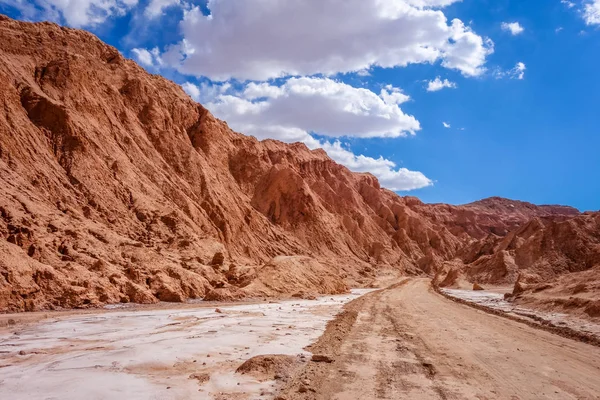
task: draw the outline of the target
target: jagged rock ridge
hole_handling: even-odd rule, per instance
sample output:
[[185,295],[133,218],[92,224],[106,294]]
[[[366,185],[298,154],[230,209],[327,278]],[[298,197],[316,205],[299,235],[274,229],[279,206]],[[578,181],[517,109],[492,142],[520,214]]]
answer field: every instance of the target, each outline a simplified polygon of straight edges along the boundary
[[330,159],[322,150],[311,151],[302,144],[286,144],[271,140],[262,141],[234,132],[191,99],[173,82],[151,75],[88,32],[61,27],[50,23],[23,23],[0,16],[0,100],[4,109],[0,116],[0,238],[0,299],[0,311],[18,311],[65,307],[85,307],[117,302],[185,301],[189,298],[237,299],[242,297],[292,295],[294,291],[328,293],[345,291],[348,285],[368,285],[382,268],[392,268],[402,273],[436,272],[442,262],[454,259],[462,248],[490,235],[502,236],[534,217],[577,214],[577,210],[517,205],[509,210],[494,208],[500,199],[464,206],[428,205],[381,188],[373,175],[353,173]]

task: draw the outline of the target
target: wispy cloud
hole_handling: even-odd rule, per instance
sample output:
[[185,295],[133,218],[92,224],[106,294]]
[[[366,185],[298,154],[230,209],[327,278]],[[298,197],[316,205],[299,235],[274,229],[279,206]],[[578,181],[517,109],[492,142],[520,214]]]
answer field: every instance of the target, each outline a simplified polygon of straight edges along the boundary
[[523,80],[525,76],[526,67],[525,63],[521,62],[516,62],[516,66],[509,70],[505,70],[497,69],[493,74],[496,79],[508,78],[512,79]]

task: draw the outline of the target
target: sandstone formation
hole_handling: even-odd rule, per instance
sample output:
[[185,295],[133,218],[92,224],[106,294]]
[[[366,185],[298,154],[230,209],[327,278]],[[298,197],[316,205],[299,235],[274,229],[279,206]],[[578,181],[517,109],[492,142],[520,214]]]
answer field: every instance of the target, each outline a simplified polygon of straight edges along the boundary
[[504,236],[491,235],[481,240],[473,242],[457,253],[458,261],[454,268],[438,270],[437,280],[453,284],[460,272],[465,278],[474,282],[496,284],[515,284],[515,292],[520,292],[533,283],[546,283],[561,276],[590,270],[600,265],[600,213],[586,213],[567,218],[561,216],[534,218]]
[[189,299],[232,300],[253,297],[345,292],[349,286],[369,286],[381,268],[395,268],[399,273],[430,274],[450,285],[454,274],[484,284],[494,281],[513,283],[523,268],[545,279],[592,268],[599,259],[583,248],[597,242],[575,235],[573,240],[553,239],[597,228],[597,215],[580,215],[573,207],[539,206],[495,197],[463,206],[425,204],[413,197],[402,197],[381,187],[373,175],[353,173],[330,159],[322,150],[311,151],[304,145],[259,140],[235,132],[186,95],[177,84],[147,72],[90,33],[47,23],[26,23],[0,17],[0,176],[0,312],[96,306],[119,302],[185,301]]

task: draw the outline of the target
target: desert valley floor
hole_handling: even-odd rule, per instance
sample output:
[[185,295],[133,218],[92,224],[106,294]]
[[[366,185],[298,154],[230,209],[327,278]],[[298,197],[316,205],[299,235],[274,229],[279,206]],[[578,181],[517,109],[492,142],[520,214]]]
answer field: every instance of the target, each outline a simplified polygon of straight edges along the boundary
[[[390,160],[353,154],[344,142],[348,129],[360,128],[360,138],[371,138],[364,115],[380,110],[382,145],[405,135],[408,142],[417,132],[384,128],[392,116],[413,119],[399,108],[434,102],[415,100],[396,86],[376,84],[378,93],[333,80],[327,76],[281,77],[266,82],[222,82],[218,87],[244,97],[236,108],[255,117],[277,99],[286,107],[269,111],[281,121],[297,110],[305,123],[331,123],[325,104],[336,104],[345,114],[342,129],[320,141],[310,127],[283,126],[286,137],[268,136],[278,126],[257,123],[237,125],[201,96],[189,95],[190,82],[175,82],[128,57],[134,53],[109,45],[90,32],[47,22],[25,22],[0,14],[0,400],[146,400],[267,400],[476,399],[481,400],[600,399],[600,213],[557,204],[563,197],[529,197],[525,192],[479,191],[481,184],[525,186],[536,179],[518,180],[534,170],[547,170],[550,184],[562,194],[580,189],[564,185],[579,176],[590,194],[597,175],[580,152],[594,147],[596,120],[584,141],[571,143],[576,124],[568,123],[568,137],[586,174],[570,174],[563,154],[551,157],[539,148],[551,139],[536,123],[526,160],[528,168],[506,168],[525,135],[515,130],[520,142],[507,148],[492,146],[493,158],[477,150],[462,158],[455,152],[472,130],[455,131],[456,147],[436,146],[452,155],[439,171],[454,176],[453,164],[473,157],[482,160],[475,168],[464,168],[465,179],[473,189],[462,204],[427,202],[405,193],[388,178],[425,176]],[[394,58],[416,49],[422,55],[440,55],[440,69],[478,42],[474,28],[442,13],[444,6],[483,3],[451,0],[335,1],[326,8],[335,22],[341,10],[371,13],[386,27],[413,31],[418,44],[395,48]],[[285,36],[286,29],[302,26],[291,54],[318,47],[304,41],[307,26],[294,20],[302,13],[317,21],[329,1],[256,1],[210,0],[215,15],[203,16],[198,6],[181,13],[212,26],[219,15],[245,8],[258,18],[278,15],[260,7],[298,6],[305,11],[280,24],[282,33],[244,45],[243,59],[253,56],[255,45]],[[139,1],[0,0],[0,13],[10,4],[36,11],[58,6],[104,13]],[[472,84],[523,85],[524,63],[514,79],[476,79]],[[312,101],[317,89],[326,84],[337,101]],[[431,97],[462,92],[466,85],[432,95],[418,81],[413,89]],[[348,20],[343,29],[366,29],[357,36],[367,38],[371,25]],[[502,180],[473,174],[485,165],[494,167]],[[485,107],[480,123],[494,112],[508,119],[501,107]],[[437,34],[421,30],[418,15],[435,25]],[[305,96],[306,110],[284,100],[291,96]],[[539,205],[494,195],[515,196],[547,203]],[[519,115],[543,108],[533,103],[519,109]],[[331,55],[346,39],[330,38]],[[437,136],[424,120],[422,138]],[[385,27],[386,37],[404,42],[396,32]],[[384,168],[355,168],[367,160]],[[287,91],[293,83],[304,82],[296,94]],[[193,1],[151,1],[189,6]],[[597,193],[581,204],[597,206]],[[156,62],[160,48],[145,53]],[[572,103],[575,96],[551,93]],[[448,182],[430,188],[449,191]],[[238,35],[233,41],[243,43],[249,35]],[[578,41],[591,41],[591,36],[576,35]],[[183,51],[183,42],[166,53]],[[534,154],[546,163],[530,163]],[[439,158],[428,151],[423,160]],[[477,88],[488,99],[497,97]]]
[[[452,301],[435,292],[427,279],[405,279],[383,290],[357,290],[348,295],[328,296],[313,300],[296,300],[220,306],[198,304],[175,308],[117,309],[68,315],[52,314],[38,322],[16,322],[0,333],[0,392],[10,394],[11,399],[97,399],[116,398],[143,399],[448,399],[597,399],[600,395],[600,348],[556,335]],[[270,355],[287,356],[295,362],[269,377],[276,365],[264,365],[245,374],[236,371],[246,360]],[[325,363],[311,360],[311,353],[325,357]]]

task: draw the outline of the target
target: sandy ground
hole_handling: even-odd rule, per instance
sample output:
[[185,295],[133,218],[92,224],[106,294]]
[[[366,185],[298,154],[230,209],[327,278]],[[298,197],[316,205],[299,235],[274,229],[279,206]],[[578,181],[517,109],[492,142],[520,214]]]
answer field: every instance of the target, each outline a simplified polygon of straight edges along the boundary
[[281,399],[334,399],[338,400],[371,399],[600,399],[600,348],[562,337],[446,299],[431,289],[428,280],[408,279],[387,289],[369,294],[349,304],[344,313],[328,326],[327,331],[311,349],[315,353],[327,355],[334,359],[332,363],[308,363],[283,390]]
[[[0,334],[0,399],[22,400],[27,399],[58,399],[62,400],[99,399],[273,399],[276,381],[259,382],[250,377],[233,373],[246,359],[263,354],[309,354],[303,349],[322,334],[327,323],[342,309],[343,305],[370,290],[356,290],[350,295],[324,297],[315,301],[299,300],[230,306],[218,305],[219,309],[202,307],[191,308],[132,310],[66,315],[62,314],[34,323],[16,324],[11,330]],[[190,375],[210,374],[210,381],[203,383]]]
[[189,300],[184,303],[162,302],[154,304],[123,303],[109,304],[99,308],[54,310],[0,314],[0,335],[5,333],[50,319],[55,320],[71,317],[77,315],[95,315],[103,313],[120,312],[125,311],[136,312],[141,311],[150,312],[158,310],[185,310],[203,308],[212,308],[243,305],[263,304],[272,303],[278,300],[266,299],[256,299],[231,302],[225,302],[194,300]]
[[441,291],[449,296],[467,301],[496,310],[504,312],[514,317],[529,321],[534,323],[547,324],[557,327],[563,327],[568,328],[596,339],[600,343],[600,324],[574,315],[563,313],[540,310],[519,306],[505,300],[503,294],[488,290],[480,291],[453,289],[443,289],[442,287]]

